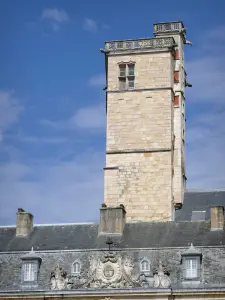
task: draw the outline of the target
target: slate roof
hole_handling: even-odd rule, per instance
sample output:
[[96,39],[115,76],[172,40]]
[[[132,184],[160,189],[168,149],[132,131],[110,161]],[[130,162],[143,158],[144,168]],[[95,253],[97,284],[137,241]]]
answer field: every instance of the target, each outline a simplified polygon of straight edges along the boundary
[[[210,231],[210,222],[204,221],[202,222],[172,222],[128,223],[125,225],[124,232],[122,237],[112,237],[113,241],[121,248],[138,248],[167,247],[187,247],[191,242],[196,246],[208,246],[225,245],[225,231]],[[58,225],[40,226],[34,227],[33,232],[27,237],[15,237],[15,228],[0,228],[0,252],[13,251],[30,251],[33,246],[35,250],[43,251],[44,250],[59,250],[82,249],[97,249],[106,247],[106,236],[102,236],[98,237],[98,224],[92,224],[76,225]]]
[[[176,222],[148,222],[128,223],[125,225],[124,232],[122,237],[113,237],[113,242],[122,248],[141,248],[164,247],[185,247],[192,243],[196,246],[214,246],[225,245],[225,231],[210,231],[209,210],[211,205],[225,205],[225,190],[223,191],[201,192],[191,191],[185,192],[184,207],[176,212]],[[33,246],[35,250],[43,251],[48,250],[96,249],[106,247],[106,237],[98,237],[98,224],[91,223],[85,224],[44,225],[34,226],[32,233],[27,237],[16,237],[15,232],[15,227],[0,227],[0,252],[15,251],[30,251]],[[206,221],[191,221],[191,215],[193,210],[206,210]]]
[[184,197],[184,201],[182,209],[176,211],[176,221],[191,221],[192,211],[206,211],[206,214],[205,219],[208,220],[210,219],[210,206],[215,205],[225,206],[225,190],[200,191],[192,191],[190,190],[185,193]]

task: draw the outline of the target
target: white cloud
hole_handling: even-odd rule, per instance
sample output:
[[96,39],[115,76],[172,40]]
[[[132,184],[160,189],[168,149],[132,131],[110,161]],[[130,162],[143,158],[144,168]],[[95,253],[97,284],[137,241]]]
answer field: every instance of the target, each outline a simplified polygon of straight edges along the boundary
[[45,19],[53,21],[60,23],[69,21],[69,17],[66,11],[55,8],[45,8],[42,13],[42,19]]
[[103,74],[98,74],[100,75],[96,75],[90,78],[89,81],[89,85],[94,87],[96,86],[100,86],[104,87],[104,86],[106,83],[105,75]]
[[5,91],[0,91],[0,142],[2,141],[4,132],[13,124],[18,121],[19,114],[20,114],[23,109],[22,105],[20,105],[13,92]]
[[87,31],[94,32],[92,33],[97,33],[98,31],[98,25],[96,21],[92,19],[88,18],[85,18],[83,24],[83,28]]
[[80,128],[89,129],[101,129],[105,127],[105,114],[104,105],[100,104],[100,105],[93,106],[81,108],[80,109],[76,111],[75,115],[71,118],[70,119],[68,123],[72,128],[74,125]]
[[104,157],[104,153],[84,152],[85,153],[73,157],[70,161],[57,161],[49,163],[39,160],[34,163],[27,164],[15,161],[1,166],[0,171],[0,188],[1,192],[0,213],[0,224],[15,224],[15,220],[17,208],[21,207],[29,211],[34,214],[34,223],[41,223],[74,222],[97,221],[99,218],[99,211],[100,205],[103,201],[103,177]]
[[105,128],[106,113],[105,112],[105,105],[101,103],[99,104],[91,106],[83,107],[82,107],[75,111],[75,113],[70,117],[66,120],[55,121],[45,120],[40,120],[43,125],[49,126],[55,129],[60,130],[74,130],[83,129],[96,132]]

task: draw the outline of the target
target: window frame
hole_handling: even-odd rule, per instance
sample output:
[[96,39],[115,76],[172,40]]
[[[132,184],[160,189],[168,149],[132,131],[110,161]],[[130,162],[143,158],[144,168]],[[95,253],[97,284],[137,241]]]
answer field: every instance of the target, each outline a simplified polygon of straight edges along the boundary
[[[122,62],[118,64],[119,68],[118,81],[118,89],[122,91],[129,90],[133,90],[135,87],[135,62]],[[121,73],[121,68],[122,68],[125,67],[125,72],[124,76],[122,72]],[[130,70],[132,66],[133,68],[133,72],[130,73]],[[132,83],[132,85],[129,84]]]
[[[75,260],[72,264],[71,270],[71,274],[74,276],[76,276],[80,275],[81,271],[81,262],[79,260]],[[75,265],[79,266],[78,267],[78,271],[75,271]]]
[[[38,281],[38,276],[40,265],[40,264],[39,260],[24,260],[22,264],[21,271],[21,284],[24,286],[36,286]],[[28,277],[26,274],[26,273],[27,271],[30,273]],[[28,270],[27,270],[26,269],[27,265],[28,267],[29,265]]]
[[25,262],[23,265],[23,281],[26,282],[31,282],[35,281],[35,277],[36,267],[35,263],[31,262]]
[[[143,258],[140,262],[140,272],[148,276],[151,274],[151,263],[149,259],[147,258]],[[145,267],[143,268],[144,265],[142,264],[145,264]]]
[[[192,255],[193,256],[189,256],[183,257],[182,266],[183,264],[183,276],[184,280],[190,281],[199,280],[201,276],[201,261],[200,256],[196,256]],[[191,266],[193,263],[194,260],[196,263],[196,269],[192,268],[188,268],[187,265],[188,262],[191,262]],[[193,273],[194,270],[196,272],[196,276],[194,275],[188,275],[188,272],[190,272],[189,274]]]

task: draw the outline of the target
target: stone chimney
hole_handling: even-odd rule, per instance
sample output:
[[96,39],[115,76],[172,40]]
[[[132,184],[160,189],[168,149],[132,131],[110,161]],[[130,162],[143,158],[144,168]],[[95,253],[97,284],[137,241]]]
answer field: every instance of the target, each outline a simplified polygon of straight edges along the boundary
[[121,203],[121,205],[117,207],[108,207],[104,204],[103,204],[100,210],[100,220],[99,231],[99,235],[104,234],[120,234],[122,235],[126,221],[126,212],[124,207]]
[[25,211],[21,208],[19,208],[17,213],[16,224],[16,236],[26,236],[30,234],[33,228],[33,215]]
[[212,206],[210,207],[211,221],[211,231],[222,230],[224,229],[224,207],[222,206]]

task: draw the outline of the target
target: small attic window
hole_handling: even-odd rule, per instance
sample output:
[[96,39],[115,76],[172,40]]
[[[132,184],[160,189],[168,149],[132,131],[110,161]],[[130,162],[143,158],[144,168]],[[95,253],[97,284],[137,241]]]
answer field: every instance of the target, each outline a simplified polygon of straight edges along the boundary
[[140,268],[141,272],[145,272],[143,273],[147,272],[150,272],[150,261],[147,259],[143,259],[140,263]]
[[72,274],[75,275],[79,275],[81,271],[81,266],[80,262],[76,261],[72,264]]

